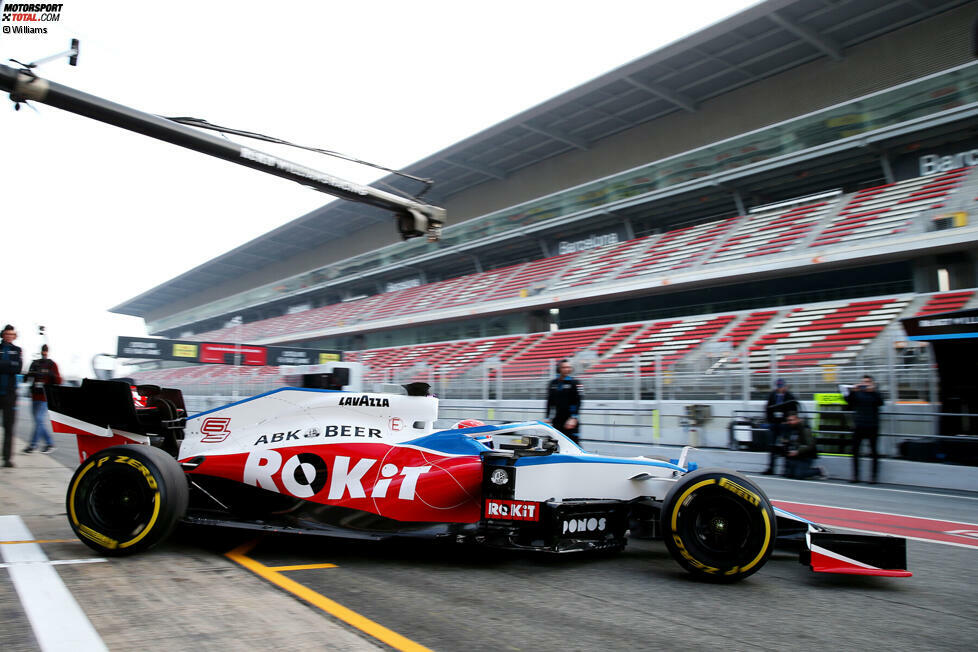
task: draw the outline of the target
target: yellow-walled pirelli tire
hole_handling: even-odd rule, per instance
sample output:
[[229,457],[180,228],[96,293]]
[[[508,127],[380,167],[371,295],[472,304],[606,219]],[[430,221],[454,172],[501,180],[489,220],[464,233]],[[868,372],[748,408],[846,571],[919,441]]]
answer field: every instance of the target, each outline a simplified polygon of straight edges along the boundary
[[186,478],[178,463],[164,451],[145,445],[124,445],[107,448],[86,459],[74,473],[67,490],[66,507],[70,525],[78,537],[91,548],[104,555],[122,556],[145,550],[165,539],[185,513],[188,499],[188,486]]
[[702,469],[683,476],[667,494],[661,515],[662,529],[667,547],[678,563],[695,576],[717,582],[736,582],[759,570],[770,557],[776,537],[776,523],[772,507],[763,491],[740,474],[722,469]]

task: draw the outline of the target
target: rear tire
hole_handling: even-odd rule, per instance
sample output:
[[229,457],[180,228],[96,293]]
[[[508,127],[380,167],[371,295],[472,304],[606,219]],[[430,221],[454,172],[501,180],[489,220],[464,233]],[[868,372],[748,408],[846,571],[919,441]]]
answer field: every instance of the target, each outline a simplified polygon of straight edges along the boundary
[[661,515],[661,525],[667,547],[676,561],[696,577],[716,582],[736,582],[758,571],[770,557],[776,537],[776,521],[770,502],[762,490],[738,473],[721,469],[704,469],[683,476],[666,496]]
[[165,539],[186,512],[189,491],[186,477],[176,460],[163,451],[146,445],[125,445],[107,448],[86,459],[75,472],[69,484],[66,501],[69,523],[80,540],[100,554],[115,556],[127,555],[146,550]]

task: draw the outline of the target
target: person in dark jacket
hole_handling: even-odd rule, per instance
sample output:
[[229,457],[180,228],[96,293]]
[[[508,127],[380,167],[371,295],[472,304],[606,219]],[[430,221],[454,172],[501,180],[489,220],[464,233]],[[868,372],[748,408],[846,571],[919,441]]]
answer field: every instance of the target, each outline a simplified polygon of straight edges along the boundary
[[788,412],[785,421],[781,427],[785,460],[785,477],[797,479],[806,479],[812,477],[820,477],[824,475],[821,469],[812,465],[817,456],[816,444],[810,429],[795,412]]
[[766,417],[770,432],[769,448],[770,452],[768,469],[762,473],[766,475],[774,475],[776,461],[782,450],[782,438],[781,427],[785,420],[788,412],[797,412],[799,405],[797,399],[788,389],[787,383],[782,379],[777,379],[774,390],[769,393],[766,405]]
[[22,371],[22,353],[20,348],[12,343],[17,337],[16,329],[8,323],[0,333],[0,379],[0,412],[2,412],[2,424],[4,432],[2,450],[3,466],[9,468],[14,466],[12,459],[13,452],[14,426],[16,418],[17,390],[17,375]]
[[856,483],[860,481],[859,459],[861,444],[864,439],[869,441],[872,463],[872,471],[871,482],[876,483],[878,479],[878,463],[877,440],[879,432],[879,409],[883,404],[883,398],[877,390],[873,377],[866,374],[857,385],[851,387],[845,398],[848,410],[853,412],[852,454],[853,462],[853,476],[850,482]]
[[23,452],[28,453],[34,452],[42,439],[45,443],[42,453],[49,453],[55,449],[49,431],[49,418],[48,414],[45,387],[49,385],[59,385],[62,381],[57,364],[48,357],[49,353],[49,346],[45,343],[41,349],[41,358],[32,362],[24,380],[31,383],[32,408],[35,424],[34,432],[29,445]]
[[579,414],[582,401],[581,382],[571,376],[573,369],[568,360],[562,360],[557,367],[557,377],[550,381],[548,385],[548,393],[546,407],[547,418],[555,428],[579,444]]

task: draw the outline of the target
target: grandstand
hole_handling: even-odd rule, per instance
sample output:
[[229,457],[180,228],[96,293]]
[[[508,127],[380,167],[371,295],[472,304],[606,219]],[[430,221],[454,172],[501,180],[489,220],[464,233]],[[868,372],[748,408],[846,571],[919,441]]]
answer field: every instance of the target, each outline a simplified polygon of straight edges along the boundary
[[[754,395],[769,384],[772,373],[806,375],[811,393],[834,388],[827,369],[855,371],[891,360],[901,319],[975,306],[978,281],[978,176],[969,167],[977,162],[978,64],[971,55],[970,29],[978,3],[934,0],[914,2],[770,0],[568,91],[406,168],[409,173],[435,178],[434,200],[449,209],[442,243],[392,242],[393,228],[372,208],[334,202],[115,307],[113,311],[143,317],[154,335],[203,341],[303,345],[340,350],[366,365],[368,382],[428,380],[449,396],[476,397],[502,381],[525,397],[538,396],[557,359],[571,358],[590,385],[611,396],[649,395],[665,375],[720,386],[746,376]],[[278,368],[175,367],[154,361],[135,374],[142,381],[184,387],[202,394],[226,394],[231,383],[250,392],[282,383]],[[402,188],[405,181],[388,176],[378,182]]]

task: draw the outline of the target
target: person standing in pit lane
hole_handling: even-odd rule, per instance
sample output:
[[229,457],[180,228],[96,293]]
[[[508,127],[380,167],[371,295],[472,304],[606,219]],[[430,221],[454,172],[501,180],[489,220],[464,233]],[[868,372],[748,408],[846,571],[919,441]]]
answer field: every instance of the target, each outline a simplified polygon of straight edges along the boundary
[[858,384],[850,388],[845,397],[847,408],[853,412],[853,429],[852,442],[853,476],[850,482],[856,483],[860,481],[859,458],[861,445],[864,439],[868,440],[872,460],[871,483],[875,484],[878,480],[878,466],[879,458],[877,448],[877,440],[879,432],[879,409],[883,404],[883,398],[877,390],[873,377],[866,374]]
[[49,430],[49,420],[45,389],[47,385],[59,385],[62,381],[57,364],[52,360],[48,358],[49,352],[48,344],[44,344],[41,349],[41,358],[32,362],[24,379],[31,383],[32,408],[35,424],[34,432],[29,445],[22,452],[27,453],[33,453],[42,439],[45,443],[41,452],[49,453],[55,449]]
[[562,360],[557,367],[557,377],[549,382],[546,407],[546,417],[554,427],[579,445],[579,416],[582,399],[582,393],[580,381],[572,377],[573,368],[567,360]]
[[20,348],[12,343],[18,337],[13,325],[7,324],[0,333],[0,393],[0,412],[2,412],[2,423],[4,434],[2,450],[4,467],[11,469],[14,465],[12,460],[13,452],[14,426],[16,417],[17,391],[17,375],[22,371],[22,353]]
[[766,417],[770,432],[769,447],[770,454],[768,468],[762,474],[767,475],[774,475],[776,461],[782,449],[782,426],[789,411],[797,412],[799,405],[795,396],[788,390],[788,386],[785,380],[778,379],[774,390],[770,392],[766,405]]

